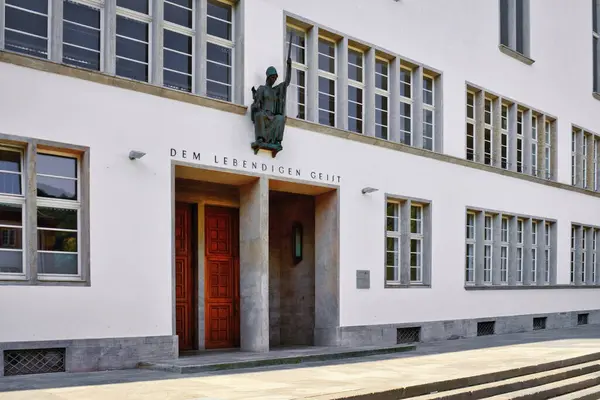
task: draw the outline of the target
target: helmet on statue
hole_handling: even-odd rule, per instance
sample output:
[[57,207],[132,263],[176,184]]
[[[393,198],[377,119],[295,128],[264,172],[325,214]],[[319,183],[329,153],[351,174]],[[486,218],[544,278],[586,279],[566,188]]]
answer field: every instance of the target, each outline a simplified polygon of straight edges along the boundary
[[266,71],[266,75],[267,77],[274,76],[272,75],[278,76],[277,71],[274,66],[270,66]]

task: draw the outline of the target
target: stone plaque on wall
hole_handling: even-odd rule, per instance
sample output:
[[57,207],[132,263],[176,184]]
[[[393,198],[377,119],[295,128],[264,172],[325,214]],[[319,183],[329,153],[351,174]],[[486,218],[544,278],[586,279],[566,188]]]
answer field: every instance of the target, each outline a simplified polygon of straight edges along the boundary
[[356,285],[357,289],[369,289],[370,287],[370,271],[366,270],[357,270],[356,273],[357,273],[356,280]]

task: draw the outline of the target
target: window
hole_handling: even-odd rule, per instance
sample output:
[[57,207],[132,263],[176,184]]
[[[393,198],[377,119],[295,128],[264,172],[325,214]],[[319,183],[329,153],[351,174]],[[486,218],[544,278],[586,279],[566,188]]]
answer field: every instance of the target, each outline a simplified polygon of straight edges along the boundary
[[318,84],[319,98],[318,102],[319,112],[319,123],[331,126],[335,126],[335,103],[336,99],[335,95],[336,77],[336,43],[324,38],[319,38],[318,44],[319,50],[318,49],[319,80]]
[[412,71],[402,67],[400,70],[400,138],[401,142],[408,145],[412,145]]
[[539,176],[537,159],[538,155],[538,120],[537,116],[532,116],[531,123],[531,172],[533,176]]
[[434,78],[425,75],[423,78],[423,148],[429,150],[433,150],[435,126],[435,118],[434,113],[435,109],[434,96]]
[[551,121],[545,121],[545,127],[544,150],[544,171],[546,179],[551,179],[551,152],[552,134]]
[[[27,152],[25,148],[1,147],[0,152],[0,280],[35,281],[67,281],[84,282],[89,275],[82,265],[82,242],[89,243],[87,233],[83,238],[81,226],[82,211],[87,213],[87,208],[82,208],[81,157],[70,150],[66,153],[41,149],[31,155],[36,165],[35,171],[26,171],[32,175],[25,181],[23,174],[25,166],[24,158]],[[31,208],[36,215],[26,216],[25,202],[33,204]],[[33,218],[34,230],[26,230],[24,221]],[[37,248],[28,248],[27,244],[33,242],[37,234]],[[36,196],[31,198],[26,197],[32,190],[36,190]]]
[[598,166],[598,147],[600,140],[600,139],[596,137],[591,138],[593,145],[592,165],[593,171],[592,169],[593,189],[594,191],[598,191],[598,176],[597,172]]
[[577,170],[577,137],[578,133],[577,130],[573,129],[572,131],[571,152],[571,177],[572,185],[577,185],[577,174],[576,176]]
[[294,98],[297,104],[297,110],[291,113],[289,113],[299,119],[306,119],[306,86],[308,66],[307,66],[306,33],[302,30],[288,25],[287,29],[288,45],[291,35],[292,53],[291,51],[292,65],[292,77],[290,87],[296,92],[296,96],[290,99],[290,103],[293,103]]
[[517,172],[523,173],[523,115],[523,111],[519,110],[517,112]]
[[524,232],[524,221],[521,219],[517,219],[517,242],[516,244],[517,248],[517,252],[516,279],[518,283],[523,283],[523,265],[524,259],[523,261],[524,251],[523,244],[524,244],[523,240]]
[[538,250],[538,244],[537,240],[538,236],[538,221],[532,221],[532,241],[531,258],[532,262],[531,267],[531,282],[535,283],[537,280],[537,270],[538,256],[537,258]]
[[508,169],[508,134],[509,106],[506,104],[502,104],[501,107],[501,169]]
[[572,128],[571,153],[571,179],[572,185],[595,191],[599,191],[598,174],[598,154],[600,150],[598,149],[600,138],[595,134],[585,129],[573,126]]
[[501,254],[500,261],[501,261],[500,268],[500,282],[504,284],[508,282],[508,261],[509,239],[509,221],[508,217],[502,217],[501,222],[501,245],[500,250]]
[[546,222],[544,223],[545,227],[544,252],[545,253],[544,260],[544,283],[550,283],[550,265],[552,264],[551,243],[551,231],[552,227],[550,223]]
[[592,0],[593,29],[593,88],[594,92],[599,93],[600,91],[600,0]]
[[384,139],[389,139],[388,134],[389,118],[388,113],[389,91],[389,61],[378,58],[377,57],[375,67],[375,136]]
[[493,255],[493,217],[490,215],[485,215],[484,220],[484,258],[483,279],[484,283],[492,283]]
[[100,9],[83,4],[80,4],[65,0],[63,10],[63,63],[75,66],[99,71],[101,64],[101,42]]
[[37,57],[48,58],[49,50],[48,31],[49,33],[49,20],[48,16],[49,10],[48,1],[5,0],[5,25],[4,29],[5,39],[5,49]]
[[349,49],[348,54],[348,130],[358,133],[363,133],[363,115],[364,93],[364,82],[363,53],[353,49]]
[[475,244],[476,238],[475,223],[475,214],[471,213],[467,213],[466,220],[466,259],[465,261],[466,277],[465,279],[467,283],[475,283]]
[[476,148],[475,129],[476,124],[475,119],[475,93],[467,91],[466,102],[466,156],[467,160],[474,161]]
[[192,33],[181,33],[177,31],[168,29],[164,29],[164,41],[163,62],[164,60],[163,76],[164,86],[174,89],[192,93],[193,87],[193,46]]
[[521,54],[525,56],[529,56],[529,0],[500,0],[500,44],[513,51]]
[[597,253],[596,255],[597,249],[597,235],[598,231],[594,228],[592,235],[592,271],[591,282],[594,283],[597,281]]
[[587,233],[587,229],[584,227],[582,227],[582,239],[580,247],[581,249],[581,278],[582,282],[586,282],[587,273],[586,268],[586,251]]
[[[405,199],[391,200],[387,200],[386,222],[386,283],[391,286],[400,284],[405,285],[426,285],[430,283],[429,274],[430,268],[429,255],[424,251],[429,248],[428,244],[431,227],[428,221],[429,209],[429,204]],[[405,248],[403,248],[402,238],[406,238]],[[402,231],[404,226],[406,230]]]
[[493,143],[492,139],[493,121],[493,116],[492,99],[486,98],[484,102],[484,163],[488,165],[492,165]]
[[598,237],[599,227],[587,226],[571,224],[571,252],[570,275],[570,284],[577,285],[598,284],[598,274],[597,257]]
[[152,20],[148,13],[148,6],[147,1],[136,2],[123,0],[118,0],[117,5],[116,28],[116,75],[140,81],[148,82],[150,65],[149,50],[150,42],[149,27]]
[[586,188],[588,187],[587,170],[588,163],[587,156],[588,139],[588,135],[584,134],[583,136],[582,159],[582,175],[583,187]]
[[[230,102],[233,100],[233,96],[232,89],[234,84],[233,79],[234,52],[233,54],[234,40],[233,7],[226,3],[214,0],[208,0],[207,5],[207,67],[206,88],[208,97]],[[190,10],[192,0],[188,0]]]

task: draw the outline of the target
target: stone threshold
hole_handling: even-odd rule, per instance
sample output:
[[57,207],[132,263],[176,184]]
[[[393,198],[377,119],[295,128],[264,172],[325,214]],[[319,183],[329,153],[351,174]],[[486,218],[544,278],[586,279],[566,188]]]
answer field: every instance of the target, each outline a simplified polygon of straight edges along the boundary
[[410,345],[381,346],[370,346],[354,348],[326,347],[308,347],[297,350],[277,350],[266,353],[255,353],[232,350],[227,351],[206,351],[201,355],[190,356],[177,359],[154,362],[141,362],[137,364],[138,368],[183,374],[216,371],[245,369],[269,366],[298,364],[312,362],[328,361],[372,356],[399,353],[415,350],[417,346]]

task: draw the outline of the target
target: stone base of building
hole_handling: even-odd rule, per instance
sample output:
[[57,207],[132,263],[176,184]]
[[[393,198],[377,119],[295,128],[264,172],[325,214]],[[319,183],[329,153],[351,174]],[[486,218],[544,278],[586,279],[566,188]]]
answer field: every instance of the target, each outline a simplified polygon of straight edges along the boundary
[[36,373],[59,372],[85,372],[120,369],[135,368],[140,361],[154,361],[167,358],[176,358],[178,354],[178,336],[152,336],[143,337],[59,340],[20,342],[6,342],[0,343],[0,376]]
[[385,346],[403,343],[420,342],[429,342],[498,334],[520,333],[536,330],[568,328],[588,324],[600,324],[600,310],[587,310],[567,312],[508,316],[457,320],[436,321],[396,324],[340,327],[340,346]]

